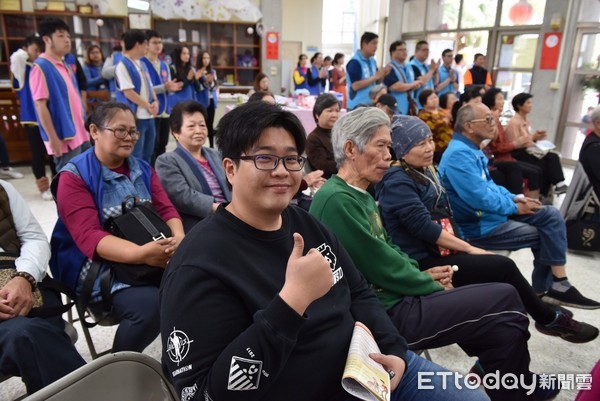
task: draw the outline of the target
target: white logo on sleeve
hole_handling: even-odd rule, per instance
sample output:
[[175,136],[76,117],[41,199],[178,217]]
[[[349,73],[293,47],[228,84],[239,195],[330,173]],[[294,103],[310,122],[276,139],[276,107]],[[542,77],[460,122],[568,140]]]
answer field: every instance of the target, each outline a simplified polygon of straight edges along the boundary
[[169,335],[166,347],[167,347],[166,351],[171,361],[178,364],[186,357],[190,349],[190,345],[194,340],[189,340],[188,336],[182,331],[174,329]]
[[194,386],[183,388],[181,392],[181,401],[191,401],[198,389],[197,384],[192,385]]
[[231,362],[228,383],[228,390],[236,391],[253,390],[258,389],[261,371],[262,371],[262,361],[252,360],[233,356]]
[[343,271],[341,267],[335,268],[337,260],[336,256],[329,245],[324,243],[316,248],[329,263],[331,268],[334,279],[333,285],[334,285],[343,278]]

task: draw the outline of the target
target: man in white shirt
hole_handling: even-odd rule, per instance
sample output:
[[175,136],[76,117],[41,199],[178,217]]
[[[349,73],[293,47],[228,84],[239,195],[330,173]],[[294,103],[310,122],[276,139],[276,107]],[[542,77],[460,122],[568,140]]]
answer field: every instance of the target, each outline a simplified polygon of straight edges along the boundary
[[[34,303],[33,292],[46,275],[46,270],[50,256],[50,248],[45,234],[24,200],[11,184],[0,180],[0,226],[3,234],[0,238],[0,254],[19,254],[14,263],[16,270],[12,277],[0,290],[0,373],[21,376],[27,388],[28,393],[33,393],[85,364],[64,331],[64,322],[60,316],[46,318],[31,317],[30,313]],[[61,302],[57,294],[51,290],[42,289],[45,307],[58,306]]]
[[149,44],[145,31],[133,29],[124,33],[123,40],[125,47],[125,54],[117,66],[115,72],[115,76],[117,87],[117,100],[128,105],[136,115],[136,126],[141,135],[134,148],[132,155],[150,163],[154,151],[156,136],[156,132],[154,118],[158,113],[159,104],[151,82],[147,68],[140,60],[146,53]]

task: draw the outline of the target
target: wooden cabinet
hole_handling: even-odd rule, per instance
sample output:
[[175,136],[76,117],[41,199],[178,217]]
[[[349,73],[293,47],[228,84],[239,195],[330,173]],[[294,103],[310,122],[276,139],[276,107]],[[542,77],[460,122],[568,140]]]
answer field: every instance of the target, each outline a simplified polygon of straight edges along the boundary
[[260,38],[255,32],[249,33],[248,29],[253,24],[241,23],[193,22],[182,20],[170,20],[154,19],[154,29],[163,35],[164,50],[168,60],[173,49],[178,46],[185,46],[189,48],[192,55],[192,63],[196,66],[196,57],[202,51],[207,50],[211,56],[211,65],[216,69],[219,82],[223,89],[227,87],[236,85],[245,86],[252,85],[254,77],[260,70],[261,51],[260,46]]
[[127,17],[106,17],[102,16],[103,26],[98,26],[96,22],[100,16],[94,15],[71,13],[56,13],[44,12],[43,16],[41,13],[3,12],[0,16],[0,80],[6,80],[10,78],[9,67],[10,55],[15,51],[20,48],[25,37],[36,33],[40,23],[43,19],[51,17],[63,19],[70,26],[72,41],[72,51],[83,61],[85,57],[85,51],[92,43],[101,46],[105,58],[110,55],[113,46],[118,45],[121,35],[127,28]]

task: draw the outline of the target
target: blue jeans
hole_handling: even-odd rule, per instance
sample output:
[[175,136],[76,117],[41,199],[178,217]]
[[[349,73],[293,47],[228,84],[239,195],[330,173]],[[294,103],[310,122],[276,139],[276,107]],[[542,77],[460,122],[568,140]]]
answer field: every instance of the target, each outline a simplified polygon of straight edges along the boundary
[[146,162],[150,163],[154,152],[156,137],[156,131],[155,122],[153,118],[149,119],[137,119],[136,126],[141,135],[134,147],[132,155],[139,159],[145,160]]
[[553,281],[550,265],[564,265],[566,261],[567,240],[565,223],[558,209],[551,206],[544,206],[532,215],[513,216],[506,222],[500,225],[486,235],[478,238],[470,238],[469,242],[476,246],[492,250],[517,250],[530,247],[534,256],[534,269],[532,275],[532,286],[537,293],[548,291]]
[[[428,401],[430,400],[443,401],[459,400],[464,401],[489,400],[484,391],[479,389],[469,389],[465,387],[458,389],[454,384],[454,380],[453,376],[448,377],[444,386],[443,377],[433,373],[436,372],[447,372],[447,370],[432,362],[418,356],[410,350],[407,354],[407,368],[397,388],[392,394],[391,401]],[[424,380],[419,389],[419,375],[420,371]]]
[[150,286],[136,286],[126,288],[115,292],[112,297],[113,313],[117,316],[122,319],[117,330],[113,343],[113,352],[126,351],[142,352],[159,334],[159,291],[158,287]]

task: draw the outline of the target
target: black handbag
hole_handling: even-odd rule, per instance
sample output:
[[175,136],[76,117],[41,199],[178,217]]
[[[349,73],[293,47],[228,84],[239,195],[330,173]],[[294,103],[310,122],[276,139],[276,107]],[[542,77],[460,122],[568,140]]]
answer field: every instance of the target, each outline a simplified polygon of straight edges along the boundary
[[[137,203],[133,196],[129,196],[122,203],[122,215],[109,219],[105,222],[104,229],[113,235],[132,242],[139,245],[143,245],[152,241],[156,241],[167,238],[172,236],[171,230],[158,214],[152,204],[148,202]],[[130,264],[111,262],[112,270],[115,279],[123,283],[129,284],[133,286],[141,286],[150,285],[159,286],[164,270],[163,268],[151,266],[144,264]],[[129,203],[132,207],[127,207]]]

